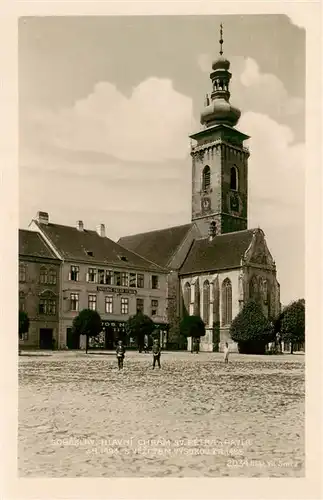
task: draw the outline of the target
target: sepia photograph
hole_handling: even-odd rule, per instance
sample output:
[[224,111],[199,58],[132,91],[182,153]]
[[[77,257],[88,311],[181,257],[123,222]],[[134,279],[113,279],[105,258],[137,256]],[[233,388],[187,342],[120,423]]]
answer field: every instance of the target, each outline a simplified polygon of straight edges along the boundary
[[306,29],[285,14],[228,15],[22,16],[18,22],[19,166],[19,226],[18,251],[19,335],[17,341],[18,375],[18,474],[20,478],[305,478],[305,306],[305,159]]

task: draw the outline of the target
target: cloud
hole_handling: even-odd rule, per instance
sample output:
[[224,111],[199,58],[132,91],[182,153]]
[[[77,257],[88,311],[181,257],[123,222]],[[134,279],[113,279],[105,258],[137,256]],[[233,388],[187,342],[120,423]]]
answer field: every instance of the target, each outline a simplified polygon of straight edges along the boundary
[[31,127],[28,133],[31,141],[38,141],[43,140],[53,146],[78,151],[93,151],[108,154],[125,161],[161,162],[171,159],[183,159],[189,154],[189,143],[187,139],[187,132],[192,126],[192,99],[174,90],[171,80],[152,77],[140,83],[132,92],[129,98],[124,95],[112,84],[108,82],[103,82],[96,84],[91,94],[75,103],[72,108],[60,110],[59,112],[35,113],[28,117]]
[[[261,72],[257,61],[251,58],[233,57],[231,60],[231,66],[230,70],[233,75],[230,86],[232,101],[242,109],[249,110],[270,116],[278,121],[285,120],[300,114],[304,113],[305,105],[304,100],[298,97],[290,96],[282,81],[275,75]],[[200,54],[197,59],[197,63],[200,69],[206,73],[210,73],[212,65],[212,57],[208,54]]]
[[279,279],[281,283],[281,299],[284,304],[292,299],[302,297],[304,293],[304,280],[305,252],[304,248],[305,222],[305,144],[293,142],[293,134],[290,128],[260,113],[249,112],[242,115],[239,124],[239,129],[249,134],[252,138],[246,143],[250,148],[250,154],[248,171],[249,177],[249,227],[255,227],[260,226],[265,232],[271,253],[276,261]]
[[244,109],[250,109],[249,103],[253,110],[259,109],[267,111],[267,113],[275,116],[284,115],[295,115],[303,111],[304,105],[303,99],[295,97],[289,95],[281,80],[274,75],[260,72],[257,62],[251,58],[247,58],[242,72],[240,73],[239,78],[241,85],[233,83],[232,88],[233,95],[239,95],[240,101],[244,103]]

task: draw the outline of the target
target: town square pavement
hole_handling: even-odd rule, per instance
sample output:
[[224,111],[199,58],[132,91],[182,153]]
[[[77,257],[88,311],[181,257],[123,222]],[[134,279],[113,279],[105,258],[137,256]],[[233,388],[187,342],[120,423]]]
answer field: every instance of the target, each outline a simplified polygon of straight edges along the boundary
[[152,355],[127,351],[123,371],[118,371],[114,352],[69,352],[24,352],[19,358],[19,436],[18,467],[20,476],[39,477],[215,477],[227,476],[264,477],[304,477],[304,410],[305,388],[303,355],[254,356],[231,354],[229,364],[224,366],[222,353],[162,352],[162,369],[152,369]]

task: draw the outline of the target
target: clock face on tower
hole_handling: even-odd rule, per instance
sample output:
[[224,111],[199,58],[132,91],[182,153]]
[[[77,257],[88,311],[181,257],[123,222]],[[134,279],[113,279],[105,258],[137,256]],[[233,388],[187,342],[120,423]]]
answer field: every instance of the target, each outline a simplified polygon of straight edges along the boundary
[[201,201],[202,208],[202,212],[206,212],[210,210],[211,208],[211,201],[209,197],[203,197]]

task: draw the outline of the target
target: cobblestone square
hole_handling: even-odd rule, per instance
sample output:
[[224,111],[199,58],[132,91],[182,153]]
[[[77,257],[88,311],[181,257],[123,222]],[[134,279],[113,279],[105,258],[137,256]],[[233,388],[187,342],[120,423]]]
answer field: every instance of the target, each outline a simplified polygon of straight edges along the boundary
[[264,477],[304,477],[304,406],[305,400],[304,355],[263,356],[231,355],[229,364],[225,367],[221,353],[200,353],[196,356],[186,352],[162,354],[162,369],[152,370],[152,355],[127,352],[123,371],[118,371],[115,353],[56,352],[48,354],[40,353],[22,354],[19,359],[19,446],[18,463],[20,476],[39,477],[217,477],[225,476]]

